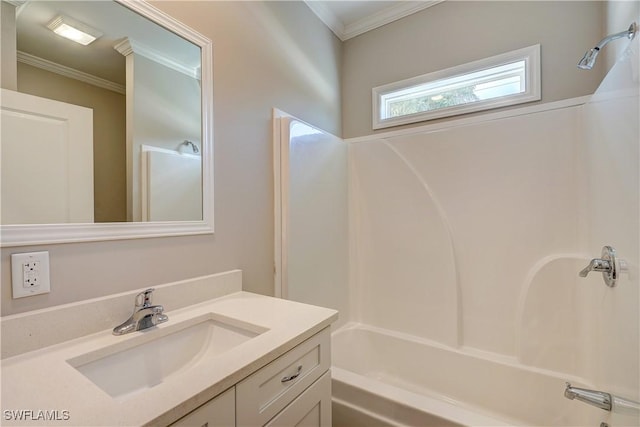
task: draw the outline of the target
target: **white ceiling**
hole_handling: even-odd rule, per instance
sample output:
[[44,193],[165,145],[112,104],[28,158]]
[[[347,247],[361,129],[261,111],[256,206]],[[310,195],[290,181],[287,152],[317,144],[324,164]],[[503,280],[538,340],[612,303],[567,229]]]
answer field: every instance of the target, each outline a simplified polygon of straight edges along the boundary
[[[114,49],[114,45],[127,38],[185,66],[196,68],[200,65],[200,48],[129,9],[115,2],[99,1],[69,1],[49,0],[47,1],[23,1],[21,6],[17,9],[17,47],[18,51],[95,76],[120,85],[125,85],[125,57]],[[47,23],[57,16],[61,14],[94,28],[104,34],[89,46],[83,46],[60,37],[46,27]]]
[[423,0],[419,1],[397,0],[388,1],[352,0],[341,1],[333,0],[328,1],[314,0],[305,0],[305,2],[312,11],[343,41],[347,40],[363,33],[440,3],[445,0]]

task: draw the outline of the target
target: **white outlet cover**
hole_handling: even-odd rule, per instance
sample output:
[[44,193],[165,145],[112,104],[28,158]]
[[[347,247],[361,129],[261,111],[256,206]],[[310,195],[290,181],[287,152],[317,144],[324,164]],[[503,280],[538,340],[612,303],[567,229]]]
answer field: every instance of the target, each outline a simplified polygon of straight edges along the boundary
[[[45,251],[43,252],[21,253],[11,255],[11,263],[13,299],[36,295],[50,292],[49,263],[49,253]],[[34,262],[37,268],[29,274],[30,282],[36,277],[36,285],[25,286],[25,264],[30,264]]]

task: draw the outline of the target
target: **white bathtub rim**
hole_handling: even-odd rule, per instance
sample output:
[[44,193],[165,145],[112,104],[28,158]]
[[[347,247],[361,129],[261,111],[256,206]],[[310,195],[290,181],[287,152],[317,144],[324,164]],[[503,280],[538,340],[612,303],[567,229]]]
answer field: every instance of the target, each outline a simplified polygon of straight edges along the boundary
[[372,418],[376,420],[382,424],[387,424],[393,427],[407,427],[403,424],[399,423],[394,420],[383,415],[379,414],[361,406],[355,405],[345,400],[338,398],[332,396],[332,404],[340,405],[349,409],[353,411],[359,412],[370,418]]
[[587,379],[575,375],[529,365],[520,362],[517,357],[505,355],[475,348],[470,346],[452,347],[434,340],[396,331],[378,327],[358,322],[349,322],[332,332],[332,337],[346,331],[357,329],[363,330],[384,335],[418,344],[430,346],[443,350],[453,352],[460,355],[476,358],[487,362],[501,364],[511,368],[524,370],[574,384],[583,387],[595,388],[595,384]]
[[[374,379],[339,368],[332,367],[332,379],[367,391],[399,405],[407,406],[454,423],[466,426],[504,426],[525,425],[520,421],[509,419],[501,419],[481,413],[457,403],[453,399],[445,398],[439,399],[412,392]],[[351,408],[365,411],[368,415],[372,415],[385,421],[400,426],[405,424],[389,421],[389,419],[369,408],[362,408],[357,405],[346,404]],[[333,398],[340,403],[345,403],[344,399],[338,397]]]

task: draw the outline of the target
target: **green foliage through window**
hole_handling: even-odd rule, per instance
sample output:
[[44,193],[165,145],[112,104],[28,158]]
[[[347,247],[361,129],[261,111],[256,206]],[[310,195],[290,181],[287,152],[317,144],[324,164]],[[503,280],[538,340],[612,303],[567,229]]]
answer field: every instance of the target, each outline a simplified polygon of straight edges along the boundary
[[390,101],[388,105],[388,117],[396,117],[455,106],[478,101],[481,99],[474,93],[475,85],[458,88],[440,93],[436,95],[430,95],[395,101]]
[[541,100],[540,79],[540,45],[534,45],[460,65],[372,88],[373,102],[373,129],[377,129],[428,120],[464,114],[534,101]]

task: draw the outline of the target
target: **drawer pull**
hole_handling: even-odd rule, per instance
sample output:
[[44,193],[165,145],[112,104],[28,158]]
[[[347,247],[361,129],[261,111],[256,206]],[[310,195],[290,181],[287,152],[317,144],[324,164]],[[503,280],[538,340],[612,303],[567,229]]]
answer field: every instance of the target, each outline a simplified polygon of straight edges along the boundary
[[302,370],[302,365],[299,365],[295,374],[288,376],[286,376],[281,379],[281,383],[284,383],[289,382],[297,378],[300,374]]

